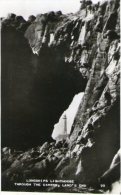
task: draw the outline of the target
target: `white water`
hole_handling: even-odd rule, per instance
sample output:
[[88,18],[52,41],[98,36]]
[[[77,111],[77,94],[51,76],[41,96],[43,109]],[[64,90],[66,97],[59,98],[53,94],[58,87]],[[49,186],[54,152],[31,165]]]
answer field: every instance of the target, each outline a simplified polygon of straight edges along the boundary
[[72,101],[67,110],[64,111],[59,120],[58,123],[55,124],[54,129],[52,134],[52,138],[54,139],[59,135],[64,133],[64,118],[63,120],[65,113],[67,117],[67,133],[69,134],[71,130],[72,125],[77,112],[79,106],[81,101],[84,94],[83,92],[80,93],[74,96],[73,100]]

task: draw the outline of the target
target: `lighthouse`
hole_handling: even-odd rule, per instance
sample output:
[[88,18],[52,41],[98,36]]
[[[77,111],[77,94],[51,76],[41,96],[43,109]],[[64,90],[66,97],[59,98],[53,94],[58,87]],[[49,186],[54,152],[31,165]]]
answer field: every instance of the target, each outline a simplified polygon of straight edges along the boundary
[[64,120],[64,135],[67,135],[67,118],[66,113],[63,118]]
[[[67,118],[66,113],[65,116],[64,114],[62,118],[61,118],[63,121],[62,120],[63,124],[61,135],[60,133],[56,138],[56,142],[59,142],[60,141],[64,143],[65,145],[65,143],[69,143],[69,136],[67,132]],[[64,145],[64,147],[65,147],[65,146]]]

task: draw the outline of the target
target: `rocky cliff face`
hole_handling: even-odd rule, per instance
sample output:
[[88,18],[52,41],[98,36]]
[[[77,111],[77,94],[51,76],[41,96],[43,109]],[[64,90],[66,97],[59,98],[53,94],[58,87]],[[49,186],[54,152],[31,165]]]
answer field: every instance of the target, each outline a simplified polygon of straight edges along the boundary
[[[74,69],[73,65],[68,64],[64,61],[63,48],[56,48],[43,47],[39,56],[33,54],[29,45],[24,37],[25,29],[21,29],[21,21],[18,28],[15,22],[10,17],[9,21],[8,19],[3,20],[2,25],[2,134],[3,146],[17,147],[19,149],[23,149],[38,145],[43,143],[48,140],[48,141],[52,141],[51,135],[54,125],[58,120],[60,116],[63,112],[68,106],[72,100],[73,96],[80,91],[84,91],[87,80],[83,78],[79,71]],[[30,29],[30,35],[34,37],[34,28],[31,33],[31,28],[35,27],[36,22],[30,25],[27,21],[25,24],[30,26],[26,32]],[[40,40],[37,40],[38,45]]]
[[[91,1],[82,1],[80,9],[77,13],[73,14],[63,15],[60,11],[55,13],[54,12],[38,15],[35,20],[30,23],[25,22],[26,28],[21,30],[21,26],[17,27],[11,23],[7,24],[6,20],[3,20],[3,37],[2,41],[3,47],[2,57],[3,61],[3,83],[6,77],[6,81],[3,85],[3,91],[6,98],[3,102],[3,128],[6,135],[3,132],[3,146],[7,145],[6,139],[10,133],[10,141],[8,145],[11,145],[11,132],[19,129],[16,134],[14,132],[14,137],[17,138],[18,134],[22,135],[19,147],[22,143],[22,139],[26,141],[28,147],[38,145],[45,141],[49,140],[54,123],[57,121],[60,115],[69,104],[76,93],[80,91],[84,91],[84,96],[78,109],[70,135],[70,139],[69,143],[47,143],[42,146],[24,153],[23,154],[11,153],[7,148],[3,150],[3,181],[8,183],[8,188],[15,179],[19,181],[28,177],[34,178],[47,176],[47,178],[68,179],[73,179],[78,183],[85,183],[89,185],[97,185],[98,178],[108,169],[115,154],[118,150],[120,146],[120,124],[119,120],[120,112],[120,48],[119,4],[119,0],[111,0],[93,5]],[[13,39],[17,41],[11,49],[8,46]],[[70,191],[77,192],[82,192],[80,188],[76,189],[74,188]],[[45,188],[49,191],[59,191],[55,188]],[[21,167],[21,178],[17,171]],[[64,188],[64,191],[68,192],[69,188]],[[119,177],[117,173],[115,180]],[[9,121],[8,126],[5,121]],[[33,140],[33,134],[36,144]],[[6,55],[9,56],[6,60]],[[4,38],[8,40],[7,43]]]

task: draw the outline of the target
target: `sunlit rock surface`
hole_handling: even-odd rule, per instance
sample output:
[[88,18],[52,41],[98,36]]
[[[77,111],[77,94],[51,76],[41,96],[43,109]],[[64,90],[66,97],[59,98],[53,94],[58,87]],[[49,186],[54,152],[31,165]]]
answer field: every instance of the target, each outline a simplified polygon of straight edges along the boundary
[[[60,12],[52,12],[38,15],[35,20],[33,15],[27,22],[21,17],[17,18],[14,14],[3,20],[2,25],[3,38],[2,41],[2,67],[4,75],[2,79],[3,93],[5,98],[3,102],[3,120],[2,124],[4,129],[3,138],[2,160],[3,190],[9,190],[34,191],[33,188],[22,187],[18,188],[13,185],[14,180],[20,182],[27,178],[38,178],[42,177],[58,179],[74,179],[76,183],[89,184],[86,189],[73,187],[72,189],[67,188],[63,188],[63,192],[98,192],[102,193],[110,189],[111,184],[113,183],[109,182],[110,177],[106,177],[105,187],[102,189],[100,185],[101,179],[109,168],[113,159],[120,147],[120,63],[120,27],[119,23],[120,19],[119,15],[120,11],[119,5],[120,1],[111,0],[92,5],[91,1],[82,1],[80,9],[77,13],[73,14],[64,15]],[[71,102],[75,94],[81,92],[85,92],[74,120],[69,138],[69,142],[62,142],[54,143],[51,139],[52,130],[61,115],[67,108]],[[37,191],[62,191],[62,189],[47,187],[46,189],[38,187]],[[119,178],[119,174],[114,168],[115,176],[111,181],[118,182]],[[29,148],[33,148],[23,152],[14,150],[16,145],[20,149]],[[8,46],[14,39],[14,44],[9,48]],[[24,141],[26,146],[20,147]],[[18,134],[20,139],[18,144]],[[17,51],[17,57],[14,56]]]

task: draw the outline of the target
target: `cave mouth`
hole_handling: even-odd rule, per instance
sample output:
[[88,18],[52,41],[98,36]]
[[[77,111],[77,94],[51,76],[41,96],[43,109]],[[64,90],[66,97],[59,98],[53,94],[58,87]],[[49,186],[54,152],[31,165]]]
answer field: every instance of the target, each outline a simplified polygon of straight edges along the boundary
[[[51,48],[42,48],[39,56],[33,54],[30,50],[30,48],[24,37],[16,35],[16,32],[12,33],[4,33],[4,39],[2,39],[2,94],[1,96],[2,100],[1,105],[2,103],[2,147],[12,147],[15,149],[19,149],[23,150],[41,145],[46,141],[50,142],[53,141],[51,137],[52,132],[54,125],[59,119],[64,110],[68,107],[72,100],[75,95],[80,92],[83,92],[85,88],[87,80],[83,78],[79,71],[74,69],[74,64],[64,63],[64,58],[63,49]],[[9,42],[6,41],[9,39]]]

